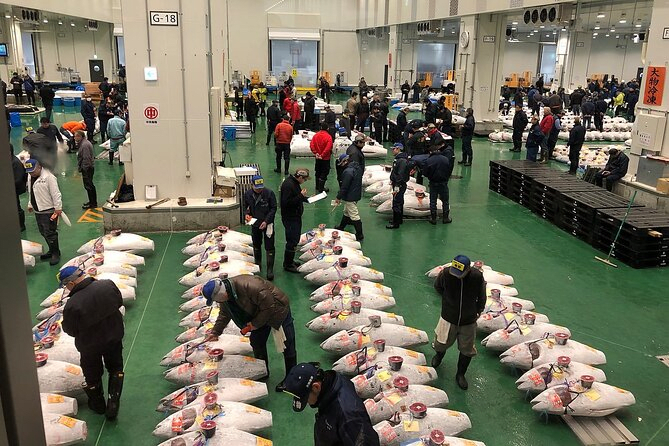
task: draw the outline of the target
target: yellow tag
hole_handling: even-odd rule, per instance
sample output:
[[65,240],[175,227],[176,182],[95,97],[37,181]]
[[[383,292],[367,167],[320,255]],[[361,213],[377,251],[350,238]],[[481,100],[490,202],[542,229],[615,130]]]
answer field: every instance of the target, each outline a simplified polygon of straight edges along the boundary
[[59,423],[69,428],[73,428],[76,425],[77,421],[76,419],[70,417],[64,416],[60,416],[58,422]]
[[122,279],[126,280],[130,277],[126,275],[120,275],[120,277],[119,275],[120,279]]
[[367,351],[367,355],[368,357],[373,358],[376,356],[377,352],[377,350],[373,347],[369,347]]
[[256,437],[256,446],[272,446],[273,442],[269,440],[264,438],[258,437]]
[[520,328],[521,333],[523,336],[527,336],[530,332],[531,334],[531,329],[525,326],[521,326],[521,330]]
[[258,408],[253,406],[249,406],[247,407],[246,408],[246,412],[249,413],[260,414],[261,412],[262,411]]
[[255,362],[256,360],[255,358],[247,356],[245,356],[243,357],[245,361],[250,362]]
[[243,386],[253,387],[254,386],[254,382],[250,380],[246,379],[242,379],[241,381],[240,379],[240,384]]
[[250,338],[244,337],[246,336],[240,336],[239,339],[240,342],[245,343],[250,343]]
[[587,398],[594,402],[601,398],[601,395],[597,391],[593,389],[586,392],[584,394]]
[[215,362],[211,361],[206,361],[204,364],[203,370],[210,370],[215,369],[217,368],[217,364]]
[[340,320],[346,320],[348,318],[349,314],[341,313],[340,312],[337,318]]
[[334,263],[335,259],[331,256],[325,256],[322,260],[328,263]]
[[428,372],[428,368],[425,366],[417,366],[417,369],[419,373],[423,373],[427,374]]
[[74,375],[81,375],[81,370],[79,367],[72,365],[70,365],[65,368],[65,370],[66,372]]
[[384,382],[391,378],[391,376],[389,372],[384,370],[377,374],[377,378],[382,382]]
[[369,268],[370,272],[374,274],[377,274],[378,272],[378,271],[372,268]]
[[387,316],[388,318],[397,319],[397,315],[396,317],[395,313],[388,313]]
[[361,341],[363,345],[366,345],[371,343],[371,339],[368,335],[364,335],[363,337],[362,335],[362,341]]
[[409,327],[408,328],[409,333],[414,334],[416,334],[418,332],[415,328]]
[[47,403],[52,404],[64,403],[64,397],[61,395],[49,394],[47,397]]
[[504,316],[507,321],[511,321],[515,319],[515,313],[504,313]]
[[346,305],[350,304],[350,303],[352,299],[348,297],[343,297],[342,301],[344,305]]
[[408,350],[405,352],[407,356],[409,356],[413,358],[418,358],[418,353],[414,351]]
[[401,401],[402,397],[396,393],[392,393],[391,395],[386,398],[394,405]]
[[383,285],[378,283],[375,283],[374,286],[379,289],[383,289]]
[[419,430],[419,424],[416,420],[412,421],[405,420],[403,423],[403,427],[406,432],[418,432]]
[[560,371],[554,371],[553,370],[552,375],[556,380],[560,380],[564,377],[564,373]]

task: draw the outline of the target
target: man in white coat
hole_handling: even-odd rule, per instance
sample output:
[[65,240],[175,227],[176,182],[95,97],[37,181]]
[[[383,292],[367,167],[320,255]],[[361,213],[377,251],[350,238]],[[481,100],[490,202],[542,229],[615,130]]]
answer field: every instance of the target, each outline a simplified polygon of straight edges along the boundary
[[50,265],[57,265],[60,261],[60,254],[57,229],[58,219],[62,213],[62,197],[58,186],[56,177],[49,171],[39,164],[37,160],[30,159],[25,162],[26,171],[29,175],[27,185],[29,197],[27,208],[29,212],[34,212],[38,228],[41,234],[44,238],[48,246],[48,252],[39,257],[43,260],[49,260]]

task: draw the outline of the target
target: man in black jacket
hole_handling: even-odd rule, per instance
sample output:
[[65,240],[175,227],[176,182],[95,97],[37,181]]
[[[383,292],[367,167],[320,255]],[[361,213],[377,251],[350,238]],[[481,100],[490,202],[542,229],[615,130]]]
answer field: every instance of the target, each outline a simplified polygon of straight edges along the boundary
[[50,121],[52,116],[53,102],[55,96],[55,92],[51,87],[49,82],[45,81],[39,91],[39,94],[41,98],[43,105],[45,109],[45,117]]
[[281,121],[281,116],[282,114],[279,108],[277,100],[272,100],[272,104],[267,110],[267,119],[268,127],[266,145],[269,145],[272,136],[276,127]]
[[363,133],[358,133],[355,137],[352,144],[347,148],[346,154],[350,157],[350,161],[355,161],[360,166],[362,171],[364,172],[365,166],[365,156],[362,150],[365,144],[366,139]]
[[522,87],[518,87],[515,92],[515,93],[513,97],[514,105],[520,105],[521,109],[522,109],[523,105],[523,89]]
[[450,109],[445,105],[445,98],[443,95],[439,100],[437,104],[437,113],[436,118],[441,120],[440,131],[448,135],[453,136],[452,121],[452,113]]
[[40,118],[40,127],[35,132],[44,135],[52,141],[57,140],[62,143],[64,140],[62,135],[58,128],[50,122],[50,120],[46,117]]
[[401,85],[401,102],[403,102],[408,103],[409,101],[408,95],[411,90],[411,86],[408,81],[409,80],[405,80],[404,84]]
[[337,194],[335,202],[338,206],[343,200],[344,204],[344,209],[341,221],[335,228],[339,230],[344,230],[348,224],[352,224],[355,228],[357,241],[361,241],[364,239],[363,230],[358,208],[356,203],[362,198],[362,182],[363,170],[358,163],[351,158],[348,154],[341,154],[338,159],[337,164],[343,167],[341,178],[340,189]]
[[521,152],[522,142],[522,135],[528,123],[528,119],[525,113],[522,108],[522,105],[516,104],[515,107],[515,112],[513,120],[513,132],[512,136],[513,144],[512,152]]
[[595,103],[595,114],[594,116],[595,126],[599,132],[603,132],[603,119],[606,112],[608,108],[608,104],[604,99],[604,95],[599,95]]
[[22,104],[22,89],[23,81],[16,71],[14,72],[12,77],[10,80],[10,84],[12,87],[12,92],[15,97],[15,104]]
[[437,213],[437,199],[442,200],[442,221],[444,224],[451,223],[452,219],[449,216],[450,211],[448,182],[450,175],[450,171],[449,167],[450,161],[447,157],[442,154],[440,145],[432,145],[430,148],[430,155],[424,164],[423,171],[429,182],[430,204],[430,218],[429,222],[433,225],[436,225]]
[[437,112],[437,104],[433,103],[427,96],[424,100],[425,120],[428,124],[431,123],[435,123],[436,116]]
[[574,115],[580,115],[581,110],[581,106],[583,99],[585,96],[585,92],[580,85],[577,89],[572,92],[570,96],[570,100],[571,110]]
[[327,125],[327,130],[331,137],[334,142],[336,135],[336,114],[328,104],[324,108],[325,114],[323,122]]
[[86,95],[82,101],[81,108],[81,114],[86,125],[87,134],[87,138],[92,144],[96,143],[94,139],[95,125],[95,107],[92,102],[92,98],[90,96]]
[[462,127],[461,131],[462,147],[462,153],[463,159],[458,163],[466,166],[471,166],[473,157],[472,142],[475,126],[475,119],[473,115],[473,109],[468,108],[466,112],[466,118],[465,122]]
[[308,404],[312,407],[318,409],[314,431],[314,446],[378,446],[380,443],[378,435],[374,429],[363,402],[357,394],[351,381],[337,372],[331,370],[325,371],[321,369],[317,363],[301,363],[291,369],[285,381],[285,392],[293,396],[293,410],[300,413]]
[[401,109],[396,118],[397,143],[398,142],[403,144],[407,143],[406,142],[403,137],[403,132],[407,125],[407,118],[406,114],[410,111],[408,107],[403,107],[405,108]]
[[[69,290],[69,298],[63,311],[62,328],[64,332],[75,338],[75,345],[80,354],[80,364],[86,381],[82,389],[87,393],[89,408],[97,413],[106,415],[109,420],[115,419],[118,413],[124,377],[122,352],[124,332],[123,317],[119,310],[122,305],[121,292],[111,280],[99,280],[86,276],[82,270],[75,266],[69,266],[60,270],[58,277],[61,286]],[[102,380],[103,372],[103,361],[109,375],[108,384],[108,399],[105,405]]]
[[464,390],[468,389],[468,385],[465,375],[472,358],[477,352],[475,347],[476,331],[476,321],[484,309],[486,301],[486,284],[482,272],[476,268],[471,268],[471,263],[469,257],[458,254],[449,266],[444,268],[435,279],[434,288],[442,297],[441,317],[435,329],[435,339],[433,344],[436,354],[433,358],[431,364],[435,368],[440,365],[447,349],[457,340],[460,354],[457,366],[456,381],[459,387]]
[[595,103],[590,98],[586,98],[584,103],[582,101],[581,109],[583,116],[583,124],[587,132],[591,128],[592,117],[595,113]]
[[300,238],[301,232],[302,215],[304,210],[304,203],[308,201],[307,189],[301,187],[309,178],[309,170],[305,168],[298,168],[295,173],[289,176],[281,185],[280,191],[281,213],[282,223],[285,229],[286,245],[284,256],[283,266],[284,270],[295,273],[299,272],[295,260],[296,248]]
[[392,209],[393,215],[392,219],[386,227],[388,229],[397,229],[402,224],[403,216],[404,195],[406,191],[411,169],[407,153],[403,151],[403,145],[397,142],[392,148],[394,158],[392,168],[390,175],[390,179],[392,190]]
[[255,175],[252,178],[252,189],[246,191],[244,196],[245,214],[247,223],[253,219],[257,219],[252,225],[251,232],[255,263],[260,266],[262,262],[262,245],[264,240],[265,249],[267,256],[267,280],[273,280],[274,276],[273,270],[275,254],[274,221],[277,208],[277,203],[275,195],[272,190],[265,188],[263,176]]
[[579,163],[579,155],[585,139],[586,130],[581,124],[580,116],[574,117],[574,125],[569,134],[569,139],[566,146],[569,148],[569,156],[570,164],[569,173],[575,175],[577,171]]
[[627,155],[618,149],[613,148],[609,150],[609,159],[603,170],[595,174],[595,182],[597,186],[602,187],[604,178],[606,180],[606,189],[611,192],[614,184],[616,182],[626,175],[628,170],[629,159]]
[[27,188],[27,181],[28,175],[26,172],[24,165],[19,158],[15,156],[13,145],[10,143],[10,155],[12,159],[12,167],[15,186],[15,190],[17,201],[18,213],[21,233],[26,230],[25,223],[25,213],[21,205],[20,196],[26,192]]
[[252,94],[248,94],[245,100],[245,107],[246,117],[250,125],[250,130],[252,134],[255,133],[256,129],[257,121],[257,117],[259,109],[258,104],[256,100]]
[[307,92],[303,102],[304,107],[303,107],[305,114],[305,123],[306,129],[310,130],[314,130],[314,119],[315,103],[315,99],[311,93],[312,92]]

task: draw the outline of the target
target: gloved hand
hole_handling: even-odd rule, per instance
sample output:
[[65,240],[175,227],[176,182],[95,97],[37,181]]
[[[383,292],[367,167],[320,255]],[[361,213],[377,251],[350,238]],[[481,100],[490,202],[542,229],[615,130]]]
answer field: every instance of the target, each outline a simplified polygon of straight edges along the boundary
[[213,333],[209,331],[208,331],[205,336],[204,341],[205,342],[217,341],[218,339],[218,335],[216,335]]
[[255,330],[256,326],[255,328],[251,323],[248,323],[247,325],[240,330],[240,332],[242,335],[246,335],[247,334],[251,331]]

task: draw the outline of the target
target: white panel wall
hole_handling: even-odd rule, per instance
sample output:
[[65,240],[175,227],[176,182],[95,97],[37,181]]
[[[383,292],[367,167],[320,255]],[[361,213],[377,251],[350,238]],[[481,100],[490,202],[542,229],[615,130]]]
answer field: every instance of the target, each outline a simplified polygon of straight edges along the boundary
[[525,71],[529,71],[535,73],[537,69],[540,51],[540,45],[536,42],[511,42],[506,41],[502,73],[503,77],[507,77],[512,73],[516,73],[520,74]]
[[[383,85],[384,68],[388,61],[388,56],[389,40],[387,36],[383,39],[379,39],[372,37],[368,37],[364,35],[360,35],[361,42],[360,53],[360,75],[365,77],[367,84],[372,85],[376,84]],[[348,82],[357,86],[357,81],[350,80]]]
[[322,60],[322,71],[329,71],[332,75],[333,85],[335,80],[335,73],[343,71],[347,74],[346,82],[356,85],[358,81],[360,70],[360,54],[356,51],[358,47],[358,34],[354,31],[325,31],[321,42]]

